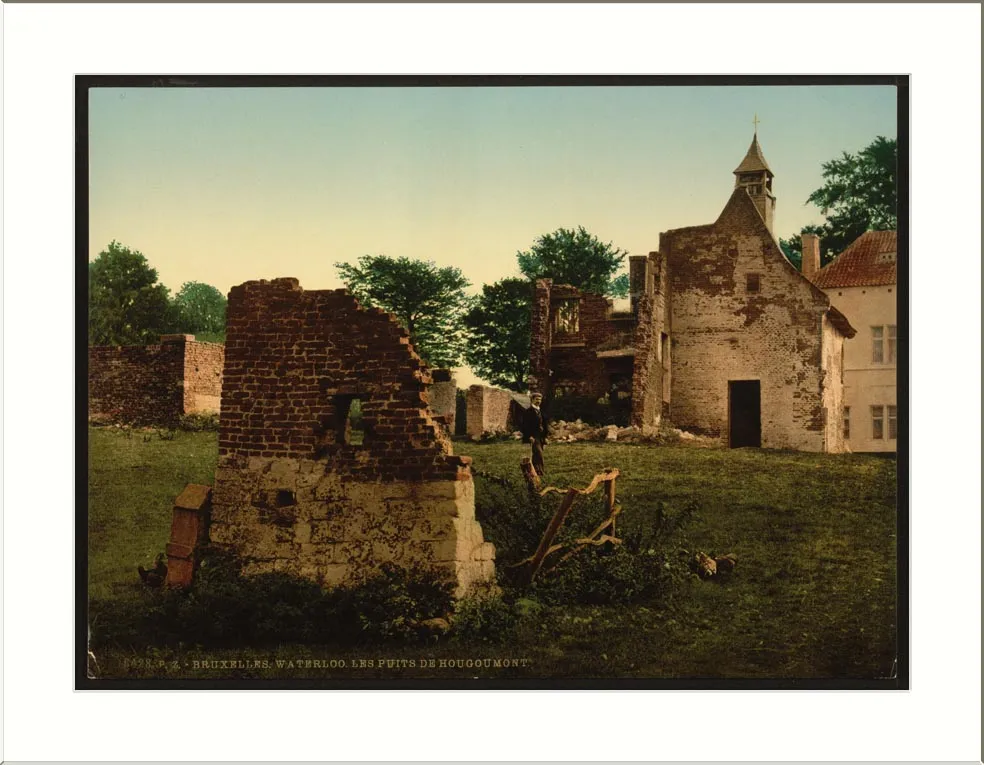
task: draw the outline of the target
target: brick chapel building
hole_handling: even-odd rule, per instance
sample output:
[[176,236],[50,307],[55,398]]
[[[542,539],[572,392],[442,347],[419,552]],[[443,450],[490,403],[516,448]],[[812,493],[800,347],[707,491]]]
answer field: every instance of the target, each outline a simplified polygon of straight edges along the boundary
[[548,406],[559,397],[574,395],[603,399],[626,408],[631,423],[650,433],[664,420],[681,429],[721,439],[727,445],[833,452],[843,451],[843,341],[856,333],[844,315],[831,305],[830,298],[786,260],[773,233],[774,210],[773,175],[755,135],[746,156],[735,170],[735,187],[717,219],[712,223],[662,232],[658,251],[630,258],[630,312],[616,312],[608,298],[541,279],[536,286],[532,319],[531,388],[544,393]]

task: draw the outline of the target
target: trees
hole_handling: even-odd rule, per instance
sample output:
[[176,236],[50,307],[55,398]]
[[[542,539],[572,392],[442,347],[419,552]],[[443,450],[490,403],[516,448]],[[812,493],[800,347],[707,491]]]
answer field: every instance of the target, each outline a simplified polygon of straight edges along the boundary
[[560,228],[554,232],[539,237],[528,251],[516,253],[520,270],[528,279],[550,278],[556,283],[569,284],[583,290],[616,297],[625,297],[628,293],[628,274],[615,275],[621,268],[628,252],[615,247],[610,243],[604,244],[581,226],[577,230]]
[[206,337],[210,340],[220,342],[224,340],[227,300],[216,287],[200,282],[185,282],[172,301],[174,322],[179,332],[196,334],[201,339]]
[[470,333],[471,340],[465,353],[467,361],[476,374],[493,384],[516,391],[525,390],[528,374],[531,336],[532,286],[527,279],[507,278],[490,285],[483,285],[482,294],[463,318]]
[[157,341],[168,329],[169,309],[169,295],[166,286],[157,283],[157,271],[149,266],[146,258],[138,251],[130,249],[113,240],[88,267],[89,287],[89,319],[88,338],[91,345],[143,344]]
[[[808,226],[802,230],[808,233],[816,233],[820,236],[822,265],[825,265],[867,230],[889,230],[897,228],[897,140],[878,136],[874,141],[855,155],[844,152],[841,157],[822,164],[824,184],[810,195],[807,202],[815,204],[827,218],[823,226]],[[800,255],[800,241],[795,237],[779,242],[787,254]]]
[[462,319],[471,302],[463,290],[470,285],[457,267],[438,267],[432,262],[390,257],[382,255],[360,257],[357,265],[338,263],[336,267],[346,286],[363,305],[382,308],[394,314],[408,331],[415,349],[428,364],[435,367],[452,367],[460,364],[465,344],[465,335]]

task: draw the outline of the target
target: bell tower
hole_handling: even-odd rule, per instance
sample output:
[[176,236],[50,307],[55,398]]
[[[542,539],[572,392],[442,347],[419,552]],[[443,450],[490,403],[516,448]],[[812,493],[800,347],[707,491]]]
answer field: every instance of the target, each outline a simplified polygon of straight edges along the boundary
[[773,232],[774,211],[776,199],[772,191],[773,174],[765,159],[757,138],[757,128],[758,120],[756,115],[753,123],[755,130],[752,142],[745,157],[734,172],[736,179],[735,187],[744,188],[752,199],[771,233]]

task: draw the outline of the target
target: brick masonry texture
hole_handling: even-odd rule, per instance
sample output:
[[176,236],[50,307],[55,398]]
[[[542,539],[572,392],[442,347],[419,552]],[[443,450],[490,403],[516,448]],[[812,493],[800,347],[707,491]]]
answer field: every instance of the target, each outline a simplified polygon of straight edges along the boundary
[[[853,328],[830,305],[829,299],[786,260],[752,199],[743,188],[736,188],[715,224],[666,231],[660,237],[660,251],[630,258],[631,315],[615,314],[605,298],[541,279],[536,285],[532,317],[531,386],[542,390],[548,403],[559,394],[602,397],[627,374],[631,380],[631,423],[646,432],[658,428],[664,417],[681,429],[729,441],[729,381],[756,380],[760,383],[762,447],[835,452],[845,450],[840,425],[843,416],[842,351],[844,339],[853,335]],[[579,302],[578,332],[564,335],[555,330],[558,308],[571,299]]]
[[[668,231],[660,236],[660,252],[668,258],[672,308],[672,395],[670,411],[674,426],[727,440],[729,423],[728,400],[730,380],[759,380],[761,393],[761,439],[763,447],[819,451],[841,451],[844,443],[826,423],[840,420],[840,412],[831,410],[840,398],[827,387],[840,385],[839,350],[832,348],[824,355],[824,320],[830,301],[787,262],[747,193],[737,188],[715,224]],[[758,274],[758,292],[749,290],[748,274]]]
[[218,412],[221,387],[224,349],[221,344],[195,342],[192,335],[164,335],[160,344],[145,346],[93,346],[88,349],[88,408],[90,417],[107,416],[119,421],[152,424],[173,424],[181,415],[199,412]]
[[[388,561],[406,567],[424,564],[456,583],[459,595],[494,576],[494,547],[485,541],[474,515],[474,491],[468,458],[453,455],[448,433],[429,410],[432,374],[412,348],[406,331],[386,311],[362,308],[345,290],[304,291],[294,278],[247,282],[230,291],[219,447],[210,535],[212,543],[234,547],[248,562],[247,572],[285,571],[329,585],[357,581]],[[361,402],[363,441],[352,438],[347,416],[353,399]]]

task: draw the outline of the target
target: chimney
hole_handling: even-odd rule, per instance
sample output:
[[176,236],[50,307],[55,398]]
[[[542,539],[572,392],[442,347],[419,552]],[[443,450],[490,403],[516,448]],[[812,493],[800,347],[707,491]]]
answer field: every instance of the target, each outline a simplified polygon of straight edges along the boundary
[[804,276],[812,282],[815,278],[816,273],[820,270],[820,244],[819,237],[815,234],[802,233],[801,236],[801,244],[802,256],[801,271]]

